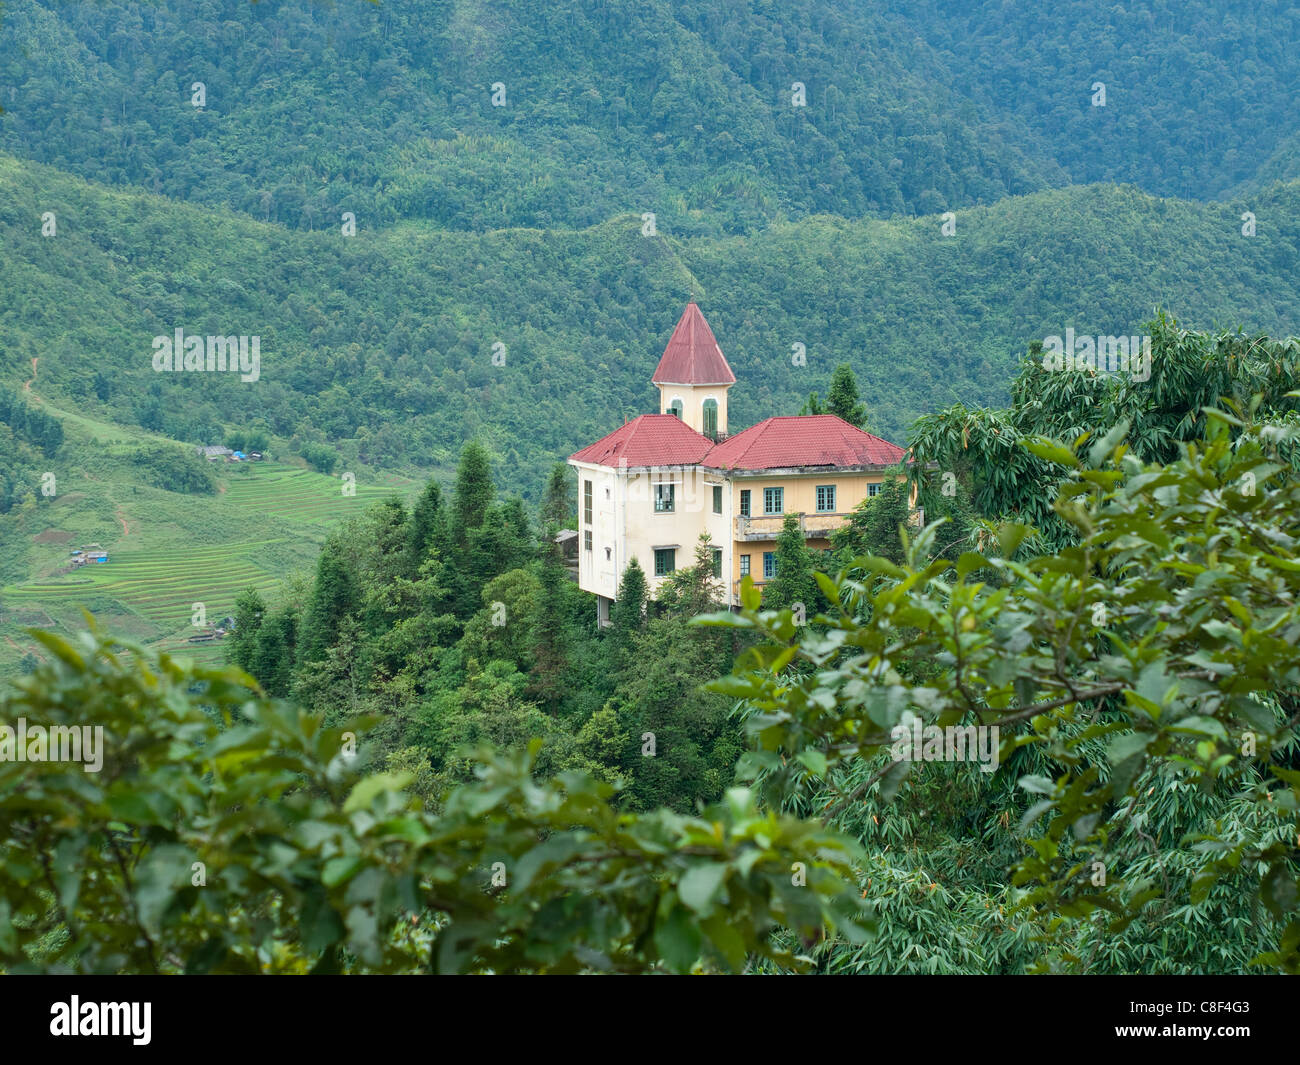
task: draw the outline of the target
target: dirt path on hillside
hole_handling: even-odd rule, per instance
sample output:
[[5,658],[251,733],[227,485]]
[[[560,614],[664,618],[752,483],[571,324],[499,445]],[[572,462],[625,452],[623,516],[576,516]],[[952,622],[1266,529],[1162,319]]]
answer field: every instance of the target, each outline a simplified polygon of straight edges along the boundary
[[39,404],[40,400],[32,391],[31,387],[37,376],[37,371],[38,357],[31,357],[32,371],[32,377],[23,384],[23,391],[29,395]]
[[31,653],[35,657],[42,663],[46,661],[45,657],[34,648],[29,648],[25,649],[17,643],[9,636],[6,633],[5,639],[13,649],[21,654]]
[[119,505],[115,509],[115,516],[122,526],[124,539],[130,535],[130,528]]

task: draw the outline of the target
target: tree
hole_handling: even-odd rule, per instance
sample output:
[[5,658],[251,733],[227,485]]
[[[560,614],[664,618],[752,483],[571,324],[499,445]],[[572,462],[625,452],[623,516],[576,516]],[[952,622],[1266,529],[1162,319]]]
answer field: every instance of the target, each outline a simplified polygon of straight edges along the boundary
[[235,602],[235,630],[228,636],[229,656],[231,662],[246,671],[251,671],[256,646],[266,609],[266,605],[257,589],[250,586],[240,593]]
[[881,484],[877,496],[863,499],[846,520],[843,526],[832,533],[831,542],[837,563],[843,567],[859,556],[868,555],[887,559],[896,565],[901,565],[904,559],[900,529],[908,525],[910,518],[907,483],[889,475]]
[[859,402],[859,394],[855,378],[850,365],[846,363],[839,365],[833,374],[827,398],[826,413],[834,415],[856,427],[865,429],[867,424],[867,413],[864,405]]
[[612,605],[610,614],[611,630],[609,634],[610,643],[613,653],[612,671],[617,675],[626,667],[637,635],[644,631],[648,598],[648,586],[645,574],[637,559],[633,556],[625,569],[620,582],[616,600]]
[[[1100,439],[1071,444],[1039,440],[1022,445],[1053,466],[1062,485],[1053,508],[1077,541],[1048,554],[1010,562],[1030,530],[1023,524],[1002,526],[990,551],[953,560],[933,557],[934,525],[917,535],[901,567],[877,559],[874,583],[842,578],[825,628],[797,629],[789,612],[760,612],[756,590],[747,588],[741,614],[721,613],[698,623],[763,634],[716,690],[748,701],[762,792],[772,800],[820,809],[831,823],[876,835],[904,785],[934,788],[909,736],[939,726],[984,731],[992,761],[965,769],[983,775],[984,817],[965,828],[975,839],[1017,822],[1029,846],[1008,848],[1006,875],[1023,893],[1003,899],[1008,924],[1029,923],[1028,938],[1042,944],[1034,969],[1130,971],[1150,954],[1152,932],[1177,914],[1215,939],[1162,948],[1175,971],[1243,971],[1250,962],[1289,972],[1300,971],[1300,896],[1294,841],[1300,828],[1296,721],[1300,721],[1300,650],[1284,632],[1300,632],[1300,546],[1292,517],[1300,503],[1300,427],[1257,423],[1240,411],[1209,414],[1206,437],[1172,463],[1142,463],[1128,451],[1122,425]],[[988,950],[1008,957],[1026,946],[995,937]],[[990,810],[990,790],[1007,797]],[[943,735],[932,756],[945,758]]]
[[277,698],[288,698],[291,693],[299,627],[299,613],[292,605],[286,604],[267,617],[259,630],[249,672],[256,678],[268,695]]
[[454,493],[452,538],[454,543],[461,548],[465,546],[472,532],[482,527],[487,517],[494,493],[489,456],[485,448],[476,441],[470,441],[463,448],[458,469]]
[[804,538],[796,514],[786,514],[781,532],[777,540],[775,553],[776,575],[763,589],[764,602],[771,609],[789,608],[798,603],[803,605],[806,618],[813,615],[818,601],[818,589],[813,575],[814,567],[812,555]]
[[410,574],[414,576],[423,562],[434,552],[441,558],[446,549],[448,537],[447,530],[447,517],[443,503],[441,487],[435,479],[430,478],[415,504],[411,517],[409,533]]
[[842,363],[834,371],[825,405],[816,392],[810,393],[801,414],[832,414],[858,428],[865,429],[867,425],[867,414],[865,406],[859,402],[859,395],[855,377],[850,364]]
[[[614,788],[580,773],[539,780],[534,753],[476,752],[477,772],[445,794],[437,812],[403,789],[436,787],[415,768],[370,773],[363,723],[328,726],[295,707],[254,697],[237,674],[182,662],[94,631],[70,643],[51,633],[34,634],[54,659],[4,693],[11,713],[34,727],[101,730],[103,772],[73,772],[61,761],[4,762],[0,778],[0,896],[7,916],[0,942],[0,967],[7,971],[101,973],[521,973],[742,971],[755,956],[789,967],[805,964],[770,942],[774,922],[811,941],[833,928],[865,941],[871,923],[852,879],[859,848],[813,822],[762,811],[744,790],[699,815],[629,814],[613,806]],[[483,721],[512,727],[509,690],[497,682],[481,691]],[[474,721],[466,714],[446,736],[450,744]],[[790,888],[794,867],[806,869],[807,887]],[[504,867],[511,889],[502,892],[492,876]],[[57,864],[30,860],[31,855],[59,855]]]
[[564,463],[557,462],[552,468],[547,481],[539,514],[543,535],[551,539],[568,523],[573,514],[572,494],[569,481],[569,467]]
[[303,619],[300,653],[303,662],[323,659],[326,651],[335,641],[341,621],[357,607],[358,591],[350,563],[338,538],[331,538],[324,547],[319,558],[311,593]]
[[536,625],[533,631],[533,662],[527,693],[551,714],[557,713],[567,688],[570,643],[565,612],[566,595],[570,582],[557,546],[552,542],[544,553],[540,565],[540,590]]

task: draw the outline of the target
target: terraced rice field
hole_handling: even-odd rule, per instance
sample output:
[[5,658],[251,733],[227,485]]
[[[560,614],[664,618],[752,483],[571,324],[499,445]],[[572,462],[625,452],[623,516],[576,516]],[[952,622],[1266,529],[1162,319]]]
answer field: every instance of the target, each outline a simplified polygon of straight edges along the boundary
[[69,573],[0,589],[0,597],[11,613],[31,616],[43,610],[57,628],[81,628],[78,606],[84,606],[118,631],[140,631],[157,647],[215,665],[225,661],[224,642],[192,644],[187,641],[196,631],[191,622],[195,602],[203,603],[209,628],[234,613],[236,596],[251,585],[272,601],[281,580],[291,571],[309,569],[316,551],[331,527],[365,510],[372,502],[395,494],[409,499],[415,483],[399,477],[366,478],[356,484],[354,494],[344,496],[342,479],[274,463],[258,463],[239,471],[227,468],[225,493],[194,502],[211,513],[209,532],[219,534],[212,543],[185,542],[183,530],[161,533],[161,522],[143,522],[131,515],[132,534],[119,543],[105,543],[111,561],[86,565]]
[[5,589],[5,600],[13,606],[115,600],[150,620],[166,632],[190,625],[194,602],[204,602],[208,620],[215,621],[233,612],[235,597],[250,584],[264,591],[271,589],[279,579],[250,560],[259,548],[284,541],[269,540],[235,545],[211,545],[188,549],[180,556],[166,557],[152,551],[113,551],[107,564],[89,564],[66,576]]
[[387,477],[377,482],[362,479],[355,484],[355,495],[343,496],[343,481],[338,478],[329,478],[299,468],[269,464],[249,464],[248,473],[232,473],[224,500],[263,514],[279,515],[291,521],[333,524],[364,509],[370,503],[394,494],[406,495],[406,483]]

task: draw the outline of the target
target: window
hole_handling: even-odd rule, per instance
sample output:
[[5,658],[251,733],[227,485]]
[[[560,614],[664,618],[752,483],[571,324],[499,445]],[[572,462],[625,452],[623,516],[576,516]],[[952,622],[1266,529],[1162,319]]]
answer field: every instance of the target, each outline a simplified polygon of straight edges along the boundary
[[867,485],[867,494],[868,498],[873,498],[879,494],[880,484],[876,483],[872,483]]
[[751,556],[748,554],[744,554],[740,556],[740,574],[742,577],[750,574],[750,568]]
[[589,529],[584,532],[584,544],[585,550],[589,552],[593,550],[593,542],[592,533]]
[[655,501],[654,508],[657,513],[673,512],[675,500],[675,484],[655,484]]
[[751,490],[742,490],[740,493],[740,515],[748,518],[751,514]]
[[712,488],[712,499],[713,513],[718,514],[722,513],[722,485],[714,485]]
[[783,488],[779,487],[771,488],[764,488],[764,515],[782,514],[784,510],[783,501]]
[[765,579],[773,579],[776,575],[776,557],[775,552],[763,552],[763,575]]
[[818,512],[831,513],[836,510],[836,485],[822,485],[816,487],[816,508]]
[[703,435],[716,439],[717,433],[718,411],[718,404],[716,400],[710,398],[703,401]]
[[584,480],[584,522],[589,525],[593,523],[592,513],[593,509],[592,499],[593,489],[591,480]]
[[683,414],[683,405],[681,399],[674,399],[670,404],[667,413],[681,420]]
[[712,548],[712,556],[713,570],[712,574],[714,578],[721,579],[722,575],[723,556],[723,552],[721,548]]
[[670,548],[654,549],[654,576],[665,576],[675,571],[675,549]]

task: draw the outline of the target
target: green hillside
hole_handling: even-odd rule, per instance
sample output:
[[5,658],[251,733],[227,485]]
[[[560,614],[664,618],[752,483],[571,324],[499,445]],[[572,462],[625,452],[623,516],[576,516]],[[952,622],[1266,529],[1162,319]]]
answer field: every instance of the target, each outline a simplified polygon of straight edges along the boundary
[[[741,237],[644,237],[638,216],[623,216],[582,231],[506,230],[474,235],[409,224],[354,236],[293,231],[229,213],[91,185],[42,166],[0,156],[0,223],[6,242],[0,265],[0,380],[17,387],[38,357],[41,392],[64,409],[202,444],[221,438],[223,430],[262,424],[292,451],[311,441],[335,450],[344,465],[448,470],[465,439],[479,435],[495,453],[502,484],[535,500],[548,466],[655,403],[650,374],[689,293],[696,294],[740,380],[732,395],[732,427],[796,409],[841,360],[851,362],[863,385],[873,431],[900,442],[915,416],[949,402],[997,403],[1027,343],[1071,326],[1086,334],[1135,334],[1159,305],[1194,327],[1236,326],[1287,336],[1300,330],[1295,280],[1300,267],[1300,184],[1279,186],[1249,202],[1259,222],[1255,237],[1241,236],[1241,205],[1159,200],[1127,187],[1095,186],[1038,193],[956,213],[954,236],[943,236],[940,218],[859,222],[820,216]],[[191,333],[260,335],[262,368],[255,383],[226,374],[154,372],[152,340],[178,328]],[[39,220],[45,209],[59,218],[57,237],[41,237]],[[794,344],[806,345],[807,366],[794,365]]]
[[[623,212],[654,211],[676,231],[749,231],[783,217],[936,213],[1047,187],[1101,181],[1135,182],[1149,192],[1205,200],[1256,177],[1257,169],[1300,125],[1288,86],[1300,75],[1300,11],[1277,3],[1245,12],[1231,0],[1160,1],[1140,5],[1002,4],[794,0],[705,7],[678,0],[489,3],[485,0],[308,4],[212,0],[68,4],[47,0],[6,0],[0,25],[0,148],[98,181],[134,186],[300,229],[332,229],[347,210],[370,228],[420,218],[451,229],[586,227]],[[1108,86],[1105,107],[1092,105],[1097,81]],[[794,83],[804,85],[803,106],[795,106]]]
[[[274,599],[282,595],[284,579],[309,572],[329,529],[380,498],[410,495],[409,479],[358,472],[352,494],[345,494],[343,480],[277,462],[220,465],[216,495],[185,494],[142,485],[139,465],[132,460],[143,444],[162,439],[67,417],[68,438],[60,450],[53,498],[39,495],[0,520],[0,673],[12,671],[24,654],[39,651],[22,630],[31,625],[67,633],[83,628],[83,608],[114,625],[117,632],[206,661],[222,661],[221,643],[192,644],[194,603],[202,603],[209,628],[234,611],[235,597],[251,585]],[[69,567],[70,550],[95,542],[109,552],[109,563]],[[51,410],[35,389],[27,395],[44,409]]]

